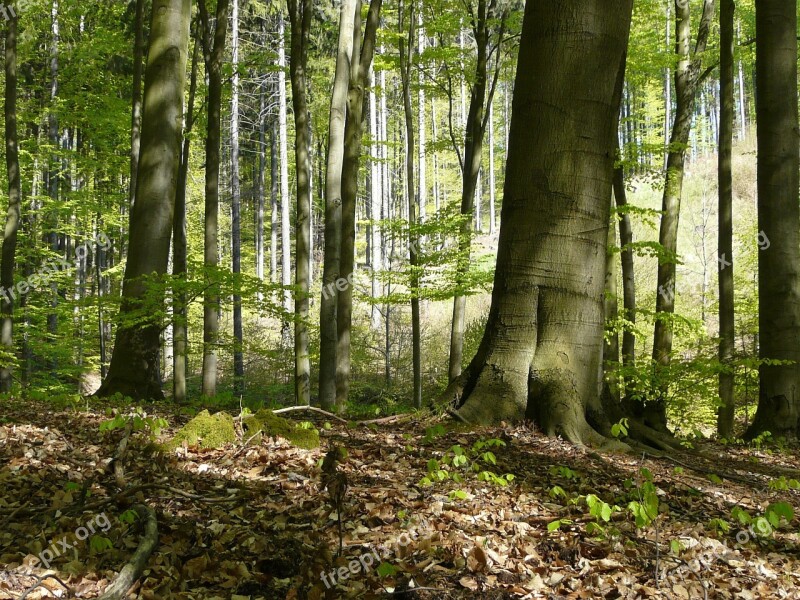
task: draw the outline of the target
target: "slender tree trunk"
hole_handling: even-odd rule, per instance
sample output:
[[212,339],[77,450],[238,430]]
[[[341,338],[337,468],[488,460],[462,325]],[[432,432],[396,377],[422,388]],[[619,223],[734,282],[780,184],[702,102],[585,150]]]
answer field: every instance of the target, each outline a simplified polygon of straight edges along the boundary
[[[380,162],[381,151],[380,147],[377,98],[374,88],[374,72],[371,78],[373,83],[369,93],[369,109],[371,149],[370,179],[371,187],[370,199],[371,203],[371,214],[372,224],[370,228],[370,238],[371,296],[374,300],[382,294],[378,273],[382,270],[380,232],[379,223],[381,216],[381,204],[383,195],[382,184],[382,166]],[[373,302],[371,308],[371,328],[377,331],[381,325],[380,309],[377,303]]]
[[[264,282],[264,260],[265,256],[264,229],[265,196],[266,154],[266,95],[264,82],[259,88],[259,146],[258,155],[259,161],[257,185],[255,236],[256,250],[256,275],[260,282]],[[263,300],[263,294],[259,291],[257,295],[259,302]]]
[[7,23],[5,41],[5,103],[4,107],[5,141],[9,201],[2,245],[2,264],[0,268],[0,284],[3,294],[0,330],[0,342],[3,350],[8,356],[4,357],[0,369],[0,391],[5,392],[11,391],[13,381],[11,363],[14,352],[13,335],[13,319],[14,295],[10,292],[14,285],[14,277],[17,241],[20,219],[21,194],[17,126],[17,32],[18,18],[14,14]]
[[494,235],[495,231],[495,198],[496,192],[495,169],[494,160],[495,162],[495,147],[494,118],[493,103],[489,103],[489,108],[489,231],[490,235]]
[[721,405],[718,410],[717,433],[720,438],[732,438],[735,411],[734,398],[734,375],[731,363],[733,356],[735,339],[733,248],[732,195],[732,150],[734,119],[734,23],[735,0],[721,0],[720,11],[720,89],[721,103],[719,133],[718,171],[719,191],[718,229],[719,301],[719,361],[731,370],[719,374],[719,393]]
[[[411,276],[410,281],[411,307],[413,384],[412,397],[414,406],[419,409],[422,404],[420,304],[419,296],[418,253],[419,237],[413,229],[417,225],[414,174],[414,128],[411,98],[411,67],[412,63],[415,21],[414,13],[415,7],[412,0],[407,10],[401,0],[400,9],[400,20],[399,53],[405,117],[406,151],[405,159],[409,232],[409,248]],[[407,19],[408,26],[407,41],[405,38],[404,23]]]
[[147,290],[142,278],[152,274],[163,274],[167,271],[178,167],[180,162],[184,87],[191,12],[191,0],[155,0],[153,5],[147,66],[145,76],[140,165],[136,197],[130,220],[130,241],[123,286],[121,311],[128,319],[118,329],[109,372],[96,395],[103,397],[118,392],[138,399],[163,398],[158,360],[160,323],[142,322],[142,312],[149,314],[148,301],[157,303],[157,299],[147,298]]
[[[739,141],[743,141],[746,139],[747,127],[747,109],[745,83],[743,69],[743,64],[742,60],[738,60],[738,81],[739,103]],[[737,22],[737,40],[740,36],[740,24]]]
[[[631,245],[633,241],[631,222],[629,213],[623,211],[619,218],[621,269],[622,273],[624,317],[628,324],[623,333],[622,350],[622,363],[625,368],[632,368],[635,364],[635,353],[636,337],[633,330],[636,322],[636,303],[634,257]],[[618,209],[623,209],[627,206],[624,171],[621,164],[614,169],[613,186],[615,202]],[[622,382],[624,387],[626,400],[630,398],[633,391],[629,378],[624,377]]]
[[[469,422],[532,419],[549,435],[559,434],[579,444],[605,441],[587,422],[587,417],[599,430],[607,427],[599,402],[604,322],[603,291],[614,153],[632,4],[629,0],[566,0],[558,3],[527,2],[525,10],[516,80],[497,262],[489,319],[478,352],[463,375],[449,386],[446,395],[462,399],[459,414]],[[578,34],[582,43],[571,43]]]
[[278,174],[277,127],[277,121],[273,120],[270,130],[270,168],[271,184],[270,193],[271,197],[270,212],[270,283],[274,284],[277,283],[278,228],[278,191],[279,187]]
[[[462,289],[465,285],[469,268],[475,200],[481,164],[483,141],[489,116],[484,113],[487,104],[491,104],[499,72],[499,64],[495,68],[495,76],[490,86],[487,81],[489,54],[489,38],[488,19],[498,16],[491,11],[495,3],[490,0],[488,7],[486,0],[479,0],[474,30],[477,47],[477,56],[468,115],[465,121],[464,153],[462,158],[457,147],[456,151],[462,169],[461,222],[459,233],[459,248],[457,270],[457,289],[453,304],[453,315],[451,329],[449,363],[448,372],[450,381],[454,381],[461,373],[463,354],[463,339],[465,327],[466,295],[467,289]],[[503,29],[501,25],[500,40],[503,35]],[[503,14],[502,23],[506,22]]]
[[311,190],[310,186],[312,174],[310,162],[309,117],[306,90],[306,73],[312,13],[312,0],[289,0],[289,11],[291,27],[291,47],[290,62],[293,106],[295,123],[295,152],[297,183],[296,251],[296,274],[295,283],[298,289],[295,298],[295,401],[297,405],[310,405],[310,369],[308,328],[309,306],[311,231]]
[[[662,253],[659,257],[656,304],[656,320],[654,329],[653,358],[661,373],[670,365],[673,333],[671,324],[675,306],[676,284],[677,239],[686,150],[692,126],[692,120],[699,81],[700,57],[705,50],[714,11],[714,0],[704,0],[703,11],[699,26],[694,52],[690,49],[691,39],[691,24],[688,0],[675,0],[676,28],[676,53],[679,58],[675,73],[676,111],[669,149],[665,184],[662,201],[662,215],[660,227],[659,242],[662,247]],[[652,391],[653,397],[637,404],[635,416],[657,431],[667,432],[666,403],[667,385],[662,374],[657,380]]]
[[136,0],[135,11],[134,29],[133,70],[131,125],[130,179],[129,203],[132,207],[135,197],[135,190],[138,172],[139,158],[141,140],[142,80],[144,45],[144,29],[143,25],[145,0]]
[[187,271],[186,190],[188,179],[189,163],[191,142],[190,135],[194,122],[194,103],[197,85],[197,70],[199,59],[200,42],[195,41],[193,53],[189,94],[185,125],[183,146],[178,173],[175,201],[175,210],[173,226],[173,274],[181,286],[175,293],[175,301],[173,318],[173,400],[180,404],[186,402],[187,357],[188,345],[188,326],[187,295],[182,285],[186,281]]
[[[665,66],[664,79],[665,110],[664,125],[664,137],[665,145],[669,143],[671,129],[672,127],[672,98],[671,69],[669,65]],[[673,0],[666,0],[666,16],[665,39],[665,49],[668,54],[672,52],[671,41],[671,4]],[[666,171],[667,166],[667,160],[669,153],[669,148],[667,147],[664,166]]]
[[228,10],[228,0],[218,0],[213,38],[205,0],[200,0],[199,4],[203,28],[204,51],[208,84],[205,189],[204,230],[204,263],[207,290],[204,294],[204,307],[202,393],[206,398],[216,396],[217,372],[217,351],[219,332],[219,318],[220,302],[218,266],[219,262],[218,228],[219,222],[219,186],[222,86],[222,63],[227,32]]
[[337,295],[342,286],[340,267],[342,231],[342,170],[345,149],[344,144],[350,71],[353,54],[355,12],[360,9],[360,0],[343,0],[341,8],[338,45],[335,76],[331,99],[325,196],[325,223],[323,276],[320,312],[320,371],[319,388],[320,402],[323,408],[330,409],[336,404],[337,328]]
[[[232,270],[234,275],[241,274],[241,226],[240,205],[241,201],[239,163],[239,80],[238,69],[239,47],[239,0],[232,0],[232,36],[231,40],[233,73],[232,80],[231,115],[231,227],[232,249]],[[234,344],[233,359],[234,373],[233,392],[235,397],[241,397],[245,390],[243,344],[242,304],[240,295],[235,293],[233,297],[233,322]]]
[[760,388],[758,408],[753,422],[747,432],[749,438],[769,430],[774,437],[784,436],[795,437],[800,433],[800,276],[800,204],[798,197],[800,162],[800,150],[798,146],[797,69],[797,27],[796,2],[788,0],[756,0],[756,91],[758,222],[761,238],[766,241],[759,252],[758,278],[759,290],[759,355],[761,359],[792,361],[791,365],[760,365]]
[[363,129],[364,92],[373,56],[376,33],[379,23],[382,0],[371,0],[362,44],[360,6],[356,10],[354,18],[353,48],[349,74],[348,107],[345,126],[344,143],[344,156],[342,166],[342,181],[340,277],[348,283],[340,289],[337,295],[336,401],[338,407],[345,408],[348,401],[350,369],[350,344],[352,320],[352,284],[354,272],[355,227],[356,217],[355,213],[358,190],[358,179]]
[[[285,26],[283,14],[278,15],[278,27],[279,45],[278,56],[279,132],[280,170],[280,190],[281,194],[280,215],[281,224],[280,228],[281,250],[281,283],[283,287],[282,298],[282,306],[285,315],[290,315],[292,310],[291,292],[289,288],[291,281],[290,197],[289,192],[288,157],[288,120],[286,79]],[[287,345],[290,340],[289,318],[284,318],[282,324],[282,342]]]
[[[59,146],[59,133],[58,118],[55,107],[58,95],[58,61],[60,36],[59,29],[59,5],[58,0],[53,0],[51,12],[50,82],[50,95],[51,107],[48,117],[48,140],[52,150]],[[58,214],[56,209],[59,194],[60,162],[56,154],[51,154],[48,166],[47,185],[48,192],[51,202],[51,215],[49,220],[47,237],[51,252],[59,253]],[[52,311],[47,316],[47,329],[53,341],[58,329],[58,317],[56,310],[58,303],[58,283],[54,281],[50,283],[51,291],[51,303]],[[51,364],[52,371],[56,372],[55,364]]]
[[[425,222],[427,215],[427,174],[426,143],[426,106],[423,71],[421,63],[418,67],[418,148],[419,156],[418,179],[418,190],[419,218],[420,222]],[[426,39],[423,18],[423,0],[419,0],[418,12],[418,56],[422,57],[426,44]]]

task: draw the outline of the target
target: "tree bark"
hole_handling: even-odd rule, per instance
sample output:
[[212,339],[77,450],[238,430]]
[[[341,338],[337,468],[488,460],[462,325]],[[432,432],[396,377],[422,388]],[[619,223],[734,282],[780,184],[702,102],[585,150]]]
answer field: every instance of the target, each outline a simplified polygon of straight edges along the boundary
[[[411,298],[412,354],[413,383],[412,400],[415,407],[420,408],[422,404],[421,361],[421,340],[418,259],[419,235],[413,230],[417,224],[414,173],[414,128],[411,98],[411,67],[412,63],[415,21],[414,13],[415,7],[412,0],[407,10],[401,0],[399,23],[399,51],[405,121],[406,147],[406,154],[405,158],[409,233],[409,251],[411,276],[409,285]],[[407,39],[405,39],[404,23],[407,19],[408,25]]]
[[132,208],[135,198],[135,190],[138,172],[139,158],[141,139],[142,80],[144,45],[144,29],[143,25],[145,0],[136,0],[135,9],[134,30],[133,67],[132,98],[131,123],[130,181],[129,203]]
[[208,84],[205,187],[204,226],[204,263],[206,282],[204,297],[202,395],[208,397],[216,396],[217,372],[217,351],[219,332],[219,318],[220,302],[218,265],[219,261],[218,231],[219,213],[219,184],[222,88],[222,64],[227,33],[228,11],[228,0],[217,0],[216,21],[213,36],[205,0],[199,0],[199,6],[203,29],[202,35]]
[[[660,225],[659,242],[662,247],[658,268],[656,304],[656,316],[652,357],[658,372],[664,372],[670,364],[673,338],[672,321],[675,306],[676,282],[677,240],[686,151],[692,126],[692,120],[699,81],[702,54],[705,50],[714,13],[714,0],[704,0],[703,11],[699,26],[694,52],[690,49],[691,37],[691,26],[689,0],[675,0],[677,66],[675,72],[676,111],[670,142],[662,204],[663,213]],[[656,381],[649,398],[636,404],[634,415],[645,424],[658,431],[667,432],[666,399],[669,387],[661,375],[662,381]]]
[[[633,330],[636,322],[636,303],[634,257],[631,245],[633,240],[630,215],[624,211],[620,215],[619,220],[621,268],[622,273],[624,318],[628,323],[623,333],[622,348],[622,367],[631,368],[635,366],[635,353],[636,337]],[[618,210],[627,206],[624,171],[621,164],[614,168],[613,185],[615,202]],[[623,385],[626,400],[630,398],[633,391],[629,377],[623,377]]]
[[0,392],[11,392],[13,381],[11,366],[14,352],[13,335],[13,319],[14,297],[10,292],[14,285],[14,277],[17,241],[20,219],[21,193],[17,125],[17,33],[18,19],[15,14],[8,20],[5,41],[5,104],[4,109],[6,160],[9,201],[2,245],[2,264],[0,268],[0,284],[3,294],[0,328],[0,344],[5,355],[0,368]]
[[342,168],[344,160],[344,143],[350,73],[353,51],[355,14],[360,8],[360,0],[343,0],[341,8],[336,68],[331,98],[325,195],[324,256],[321,305],[320,310],[320,358],[319,395],[322,408],[329,410],[336,404],[337,328],[337,283],[341,285],[340,272],[342,229]]
[[358,178],[361,153],[365,96],[364,92],[373,57],[376,34],[379,23],[382,0],[371,0],[362,44],[361,31],[360,5],[356,10],[354,18],[353,49],[349,73],[350,77],[344,139],[344,156],[342,166],[342,184],[340,277],[349,283],[337,293],[336,403],[338,407],[345,408],[349,394],[350,362],[350,344],[352,320],[352,285],[354,269],[355,229],[356,217],[355,213],[358,190]]
[[[153,5],[147,65],[145,76],[141,153],[136,199],[130,218],[130,242],[123,285],[121,313],[129,317],[145,309],[146,291],[142,276],[166,274],[181,145],[181,127],[183,112],[183,99],[191,10],[190,0],[155,0]],[[158,361],[160,327],[159,323],[143,322],[140,318],[133,322],[123,322],[118,329],[109,372],[97,393],[101,398],[118,392],[138,399],[163,398]]]
[[197,85],[197,70],[199,58],[200,43],[195,40],[194,44],[187,112],[185,117],[184,138],[177,180],[175,202],[175,213],[173,225],[173,274],[179,281],[179,289],[175,291],[173,314],[173,400],[178,404],[186,402],[187,353],[188,347],[188,326],[187,295],[183,287],[187,274],[186,190],[187,186],[191,143],[190,135],[194,122],[194,103]]
[[756,91],[758,222],[761,239],[766,240],[759,252],[759,355],[761,359],[793,361],[791,365],[760,365],[760,391],[758,408],[754,420],[747,432],[749,438],[769,430],[773,436],[797,437],[800,420],[800,279],[800,204],[798,198],[800,159],[798,143],[797,75],[797,27],[796,2],[788,0],[756,0]]
[[288,120],[286,78],[285,33],[285,24],[282,12],[278,17],[278,35],[279,39],[278,62],[279,131],[280,173],[280,224],[281,260],[282,308],[287,317],[283,319],[281,331],[282,343],[288,344],[290,340],[289,316],[292,310],[291,292],[289,288],[291,284],[291,249],[290,226],[290,204],[288,164]]
[[717,433],[720,438],[731,438],[733,432],[735,411],[734,396],[734,375],[731,363],[734,351],[735,334],[733,248],[732,191],[732,150],[734,119],[734,20],[735,0],[721,0],[720,13],[720,114],[718,163],[719,223],[718,227],[719,309],[719,361],[730,370],[719,373],[719,393],[721,405],[718,410],[717,421]]
[[[457,270],[457,289],[453,304],[448,372],[450,381],[454,381],[461,373],[463,357],[463,339],[465,327],[466,295],[467,290],[463,288],[469,268],[475,199],[481,165],[483,142],[488,119],[484,112],[487,104],[491,104],[499,72],[499,63],[495,68],[495,78],[489,87],[487,80],[489,57],[489,20],[499,17],[495,12],[495,0],[478,0],[477,18],[473,21],[473,30],[477,47],[477,53],[473,84],[471,89],[469,111],[465,121],[464,153],[462,158],[456,147],[456,152],[461,163],[462,179],[461,212],[462,220],[459,231],[459,248]],[[501,24],[498,45],[495,51],[499,54],[504,28]],[[463,33],[460,37],[463,48]],[[505,12],[501,21],[505,23]]]
[[632,6],[631,0],[567,0],[559,3],[526,3],[515,88],[495,279],[488,322],[478,352],[463,375],[451,384],[445,394],[462,399],[458,414],[469,422],[532,419],[549,435],[560,434],[577,444],[606,441],[587,423],[587,417],[600,429],[606,428],[599,402],[604,322],[603,291],[616,132]]
[[311,187],[310,142],[308,132],[309,115],[306,91],[306,73],[312,13],[312,0],[289,0],[289,11],[291,27],[291,47],[290,62],[292,93],[296,135],[295,140],[295,152],[297,183],[296,249],[296,274],[295,281],[297,288],[295,299],[295,401],[297,405],[310,405],[310,370],[308,325],[309,305],[311,235]]
[[[231,24],[232,34],[231,42],[232,50],[232,66],[233,70],[232,81],[231,114],[231,209],[232,271],[235,276],[241,273],[241,221],[240,210],[241,199],[239,164],[239,78],[238,71],[239,49],[238,21],[239,17],[239,0],[232,0],[232,20]],[[235,397],[242,397],[245,388],[243,346],[242,300],[239,294],[233,293],[233,328],[234,340],[233,361],[234,373],[233,392]]]

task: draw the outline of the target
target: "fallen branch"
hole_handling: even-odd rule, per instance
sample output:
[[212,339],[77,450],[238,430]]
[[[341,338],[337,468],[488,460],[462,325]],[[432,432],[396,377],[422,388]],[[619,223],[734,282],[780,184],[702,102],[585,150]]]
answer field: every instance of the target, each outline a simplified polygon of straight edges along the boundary
[[124,489],[128,486],[125,480],[123,463],[127,453],[128,441],[133,429],[133,419],[129,419],[123,434],[122,438],[112,459],[113,469],[116,482],[120,489]]
[[20,596],[18,600],[25,600],[29,594],[41,585],[42,582],[48,579],[54,579],[64,587],[70,595],[74,595],[73,590],[58,577],[54,574],[46,574],[38,577],[35,584],[29,588]]
[[395,415],[379,418],[361,421],[358,421],[358,425],[382,424],[391,423],[404,420],[410,419],[414,416],[410,412],[405,414]]
[[158,531],[156,513],[147,506],[139,504],[134,507],[144,524],[144,532],[138,548],[130,560],[119,573],[103,594],[95,600],[121,600],[141,575],[150,556],[158,544]]
[[295,406],[278,409],[271,412],[275,414],[279,414],[296,411],[309,411],[318,413],[346,424],[348,421],[332,413],[316,407],[310,406]]

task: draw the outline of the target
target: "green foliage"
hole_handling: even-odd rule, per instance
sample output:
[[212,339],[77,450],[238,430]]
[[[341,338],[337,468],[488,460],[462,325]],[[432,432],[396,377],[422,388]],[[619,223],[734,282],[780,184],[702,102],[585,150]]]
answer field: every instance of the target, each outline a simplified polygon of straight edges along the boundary
[[477,481],[487,482],[499,486],[506,486],[516,478],[510,473],[499,475],[490,470],[485,469],[483,465],[497,466],[497,456],[492,452],[483,449],[490,447],[504,447],[506,443],[499,439],[485,439],[481,438],[473,444],[471,448],[466,449],[460,445],[453,445],[440,459],[432,458],[427,461],[427,475],[420,480],[420,486],[427,486],[437,482],[451,480],[458,483],[464,483],[468,474],[474,474]]

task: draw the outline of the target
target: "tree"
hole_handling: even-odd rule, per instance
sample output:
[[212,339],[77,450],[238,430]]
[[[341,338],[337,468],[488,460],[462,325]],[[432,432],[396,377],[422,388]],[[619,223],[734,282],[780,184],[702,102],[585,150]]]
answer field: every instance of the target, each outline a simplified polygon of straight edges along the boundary
[[[462,178],[461,213],[462,221],[459,233],[459,262],[457,270],[457,284],[463,288],[469,268],[471,240],[473,225],[473,214],[481,167],[483,143],[488,122],[491,117],[491,111],[486,111],[486,106],[491,105],[500,72],[499,64],[507,14],[498,4],[498,0],[478,0],[477,10],[473,15],[471,23],[477,48],[474,78],[471,86],[469,108],[465,124],[463,157],[453,137],[453,144],[461,166]],[[449,360],[449,377],[451,382],[461,374],[466,305],[465,290],[459,289],[454,297]],[[497,60],[492,81],[487,81],[488,67],[494,52]],[[496,41],[492,43],[491,21],[500,20]]]
[[[353,280],[355,243],[356,205],[363,130],[365,91],[373,58],[376,34],[379,23],[382,0],[371,0],[362,43],[360,5],[355,13],[354,22],[353,48],[349,72],[350,76],[344,138],[344,156],[342,164],[341,248],[339,273],[341,278],[349,282]],[[353,301],[352,284],[348,284],[344,289],[338,290],[337,299],[336,401],[338,406],[345,407],[349,396],[350,361],[350,342],[352,323],[352,309]]]
[[217,0],[215,27],[212,32],[206,0],[199,0],[199,9],[202,26],[202,39],[208,83],[205,185],[204,246],[204,266],[206,270],[207,288],[204,296],[203,371],[202,394],[208,397],[216,396],[217,370],[217,349],[219,330],[219,310],[220,302],[217,270],[219,259],[218,236],[220,147],[222,88],[222,62],[227,32],[228,0]]
[[448,387],[446,394],[460,399],[459,415],[469,423],[533,418],[548,435],[558,434],[576,443],[602,441],[601,437],[587,422],[587,414],[595,426],[603,428],[600,400],[604,320],[603,295],[609,210],[616,141],[616,132],[632,6],[630,0],[568,0],[558,3],[527,2],[525,10],[516,79],[494,286],[487,325],[477,353],[463,374]]
[[178,289],[174,291],[173,324],[173,400],[178,404],[186,401],[187,352],[188,344],[188,326],[187,295],[184,286],[187,274],[186,194],[188,176],[191,141],[189,136],[194,124],[194,104],[197,86],[197,72],[200,43],[194,40],[188,104],[185,120],[183,148],[181,154],[176,190],[173,229],[173,274],[178,281]]
[[[653,350],[653,361],[662,368],[668,366],[671,359],[673,337],[672,326],[676,289],[675,283],[678,229],[686,152],[692,125],[697,89],[703,78],[701,73],[702,55],[705,51],[714,14],[714,0],[704,0],[694,51],[691,50],[691,24],[689,0],[675,0],[675,15],[676,21],[675,44],[678,63],[674,73],[675,87],[676,113],[670,140],[662,204],[662,214],[659,236],[662,252],[659,256]],[[667,431],[665,383],[658,383],[652,391],[652,397],[644,399],[636,404],[635,416],[652,428],[663,432]]]
[[[183,99],[191,10],[190,0],[156,0],[153,4],[144,91],[140,164],[135,203],[130,218],[129,246],[122,295],[121,316],[132,315],[141,309],[147,292],[143,276],[165,274],[167,269],[178,168],[180,160],[181,130]],[[118,392],[139,399],[162,398],[159,364],[160,326],[150,320],[122,321],[118,329],[109,371],[96,395],[107,396]]]
[[[5,40],[5,103],[4,110],[6,161],[9,199],[2,246],[2,263],[0,267],[0,284],[4,291],[11,290],[14,284],[14,278],[17,242],[20,219],[21,192],[17,126],[17,37],[18,17],[14,14],[8,22]],[[13,380],[11,366],[13,355],[13,295],[7,295],[0,301],[2,318],[0,322],[0,343],[5,354],[0,369],[0,391],[7,392],[11,390]]]
[[308,133],[309,115],[306,88],[306,74],[312,13],[312,0],[290,0],[288,5],[291,28],[290,68],[295,126],[295,153],[297,184],[296,238],[296,274],[295,281],[297,288],[295,299],[295,402],[299,405],[310,405],[310,371],[308,326],[310,274],[309,263],[311,236],[311,181],[310,146]]
[[[401,0],[399,11],[399,53],[405,123],[406,152],[405,159],[406,194],[408,207],[410,280],[412,341],[412,361],[413,377],[412,400],[415,407],[420,408],[422,403],[420,306],[419,291],[419,273],[417,268],[419,263],[419,236],[414,229],[417,220],[414,175],[414,153],[415,147],[413,117],[411,98],[411,71],[414,45],[415,11],[414,0],[410,1],[407,10]],[[405,27],[407,21],[407,40]]]
[[334,406],[336,399],[337,308],[337,291],[341,284],[340,273],[342,206],[342,167],[344,160],[344,143],[350,73],[354,43],[353,36],[356,10],[360,10],[360,0],[343,0],[341,7],[338,45],[333,89],[331,95],[327,164],[325,190],[324,256],[322,286],[322,296],[320,308],[320,357],[319,394],[322,407],[328,409]]
[[800,421],[800,290],[800,202],[798,197],[800,160],[800,150],[798,146],[797,73],[797,27],[796,4],[793,0],[756,0],[756,86],[758,226],[770,243],[758,253],[759,325],[759,355],[762,360],[792,361],[787,364],[762,364],[760,368],[760,395],[755,419],[746,434],[749,438],[769,430],[773,436],[797,436]]
[[[232,9],[232,66],[233,70],[232,83],[231,113],[231,238],[232,272],[236,275],[241,273],[241,194],[239,164],[239,48],[239,0],[233,0]],[[235,396],[241,396],[244,392],[244,375],[242,305],[241,295],[235,293],[233,299],[233,316],[234,350],[233,354],[234,372],[234,381],[233,390]]]
[[734,273],[733,269],[732,168],[732,149],[734,118],[734,21],[735,0],[721,0],[720,11],[720,112],[718,161],[719,225],[718,230],[719,278],[719,360],[727,368],[719,373],[719,393],[721,405],[718,411],[717,432],[720,438],[731,438],[733,431],[735,406],[734,401],[734,377],[731,365],[734,349]]

